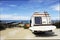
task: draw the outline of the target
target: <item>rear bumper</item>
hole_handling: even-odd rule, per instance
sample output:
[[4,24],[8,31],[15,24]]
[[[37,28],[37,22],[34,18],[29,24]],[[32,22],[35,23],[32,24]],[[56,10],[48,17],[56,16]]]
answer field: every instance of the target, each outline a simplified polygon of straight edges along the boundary
[[32,31],[46,31],[55,30],[56,28],[56,26],[36,26],[28,28]]

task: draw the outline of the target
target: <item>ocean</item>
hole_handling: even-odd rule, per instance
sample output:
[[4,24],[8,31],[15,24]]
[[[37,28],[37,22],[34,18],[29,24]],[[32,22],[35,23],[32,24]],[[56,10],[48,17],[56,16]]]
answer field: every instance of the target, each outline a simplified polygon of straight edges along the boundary
[[14,22],[19,23],[23,22],[24,23],[30,23],[30,20],[0,20],[1,21],[7,23]]

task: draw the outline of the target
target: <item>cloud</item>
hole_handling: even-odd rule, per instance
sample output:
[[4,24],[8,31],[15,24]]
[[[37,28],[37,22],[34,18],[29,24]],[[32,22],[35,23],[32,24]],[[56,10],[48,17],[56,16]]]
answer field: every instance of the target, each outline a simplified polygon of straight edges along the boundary
[[2,11],[4,9],[0,7],[0,11]]
[[60,4],[55,4],[57,5],[54,5],[50,7],[51,9],[56,11],[60,11]]
[[45,5],[46,5],[49,4],[47,5],[57,2],[59,2],[59,0],[29,0],[29,2],[34,2],[41,3]]
[[51,17],[52,20],[60,20],[60,16],[55,16],[57,17]]
[[40,0],[29,0],[29,2],[39,2],[40,3],[44,1]]
[[0,18],[2,20],[29,20],[29,17],[27,16],[22,16],[11,14],[7,15],[9,14],[7,14],[2,15],[1,13]]
[[0,7],[0,12],[1,14],[5,12],[7,12],[11,9],[8,7]]
[[18,5],[8,5],[11,7],[16,7]]

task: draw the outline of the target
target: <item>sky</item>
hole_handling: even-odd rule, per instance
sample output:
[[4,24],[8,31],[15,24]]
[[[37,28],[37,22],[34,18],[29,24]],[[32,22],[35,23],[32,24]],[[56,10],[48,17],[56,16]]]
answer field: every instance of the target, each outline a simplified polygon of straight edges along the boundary
[[50,14],[51,18],[51,20],[60,20],[59,18],[60,16],[59,17],[60,13],[60,0],[0,0],[0,19],[3,20],[29,20],[34,12],[42,12],[46,11]]

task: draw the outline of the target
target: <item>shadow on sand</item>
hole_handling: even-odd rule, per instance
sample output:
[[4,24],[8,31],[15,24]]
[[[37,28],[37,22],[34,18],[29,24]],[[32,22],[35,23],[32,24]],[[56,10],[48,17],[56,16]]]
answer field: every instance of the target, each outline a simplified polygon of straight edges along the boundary
[[35,34],[36,37],[49,37],[58,36],[52,32],[46,32],[42,33],[38,32],[39,33],[32,33]]

